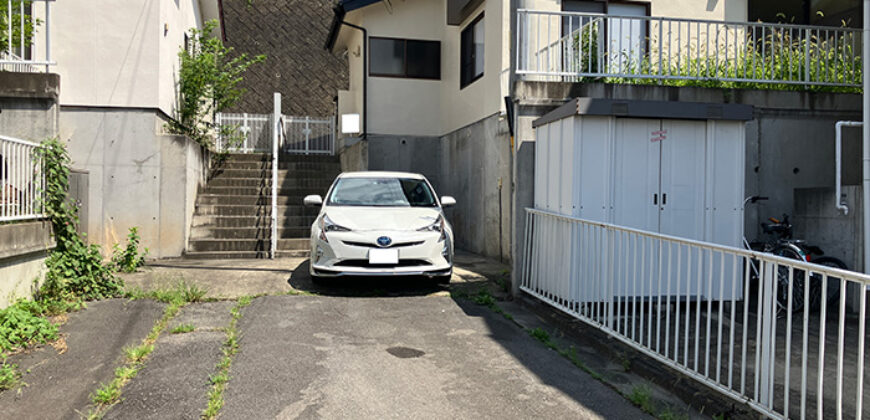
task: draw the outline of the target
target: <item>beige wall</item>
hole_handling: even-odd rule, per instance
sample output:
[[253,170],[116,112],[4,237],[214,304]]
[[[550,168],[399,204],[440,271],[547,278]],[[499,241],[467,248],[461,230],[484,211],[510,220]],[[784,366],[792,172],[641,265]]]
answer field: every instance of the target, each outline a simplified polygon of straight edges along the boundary
[[[179,48],[183,43],[183,33],[191,27],[200,27],[200,0],[100,0],[99,6],[92,0],[64,0],[52,3],[51,24],[52,60],[58,64],[52,70],[61,75],[60,105],[158,108],[168,115],[172,115],[175,97],[175,87]],[[44,47],[43,37],[38,36],[35,44],[36,56],[41,58]],[[215,0],[203,0],[210,7]]]

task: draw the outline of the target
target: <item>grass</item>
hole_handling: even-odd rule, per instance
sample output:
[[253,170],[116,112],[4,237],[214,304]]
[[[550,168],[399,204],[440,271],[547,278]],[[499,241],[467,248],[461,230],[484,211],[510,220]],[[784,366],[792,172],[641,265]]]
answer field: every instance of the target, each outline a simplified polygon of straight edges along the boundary
[[99,419],[113,405],[119,401],[124,386],[137,375],[144,365],[149,355],[154,351],[157,339],[166,328],[170,322],[186,304],[201,301],[206,291],[194,285],[189,285],[180,279],[172,288],[162,289],[146,292],[139,290],[127,293],[127,297],[133,299],[151,298],[168,304],[161,317],[155,324],[147,336],[138,346],[130,347],[124,349],[125,360],[123,365],[116,368],[114,374],[114,378],[108,383],[101,385],[91,396],[93,406],[88,415],[87,419]]
[[177,326],[170,330],[170,333],[175,334],[180,334],[192,332],[196,329],[195,328],[192,324],[182,324]]
[[654,414],[653,401],[650,388],[644,385],[637,385],[632,390],[627,397],[632,403],[648,414]]
[[239,349],[239,333],[237,328],[237,324],[242,315],[242,309],[250,304],[252,300],[251,296],[240,297],[237,303],[231,310],[231,320],[226,329],[226,338],[222,346],[222,350],[223,356],[216,366],[217,372],[209,377],[212,387],[208,394],[208,405],[201,415],[202,419],[213,419],[217,417],[224,404],[224,400],[223,393],[230,378],[229,374],[233,358]]

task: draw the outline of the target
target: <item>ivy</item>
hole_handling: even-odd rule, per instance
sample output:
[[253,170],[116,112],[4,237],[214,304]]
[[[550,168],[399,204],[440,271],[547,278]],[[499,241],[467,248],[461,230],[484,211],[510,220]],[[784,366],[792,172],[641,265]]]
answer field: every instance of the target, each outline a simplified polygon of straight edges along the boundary
[[224,46],[221,39],[212,35],[217,25],[217,21],[208,21],[202,30],[191,29],[187,48],[182,47],[179,53],[180,65],[178,87],[178,103],[175,113],[175,117],[168,125],[169,132],[184,135],[213,151],[216,135],[232,134],[231,128],[227,128],[227,133],[217,132],[213,123],[215,114],[231,107],[238,101],[245,90],[237,86],[243,79],[244,72],[252,65],[266,59],[263,54],[249,59],[247,54],[235,54],[232,48]]
[[44,282],[37,296],[39,300],[58,301],[67,301],[99,299],[119,295],[124,283],[114,276],[110,265],[104,264],[99,246],[94,244],[88,245],[82,235],[77,232],[78,220],[77,212],[68,200],[70,159],[64,144],[57,139],[50,139],[42,142],[41,147],[37,149],[37,157],[45,173],[45,189],[43,193],[43,206],[48,219],[51,223],[57,246],[45,263],[48,267]]

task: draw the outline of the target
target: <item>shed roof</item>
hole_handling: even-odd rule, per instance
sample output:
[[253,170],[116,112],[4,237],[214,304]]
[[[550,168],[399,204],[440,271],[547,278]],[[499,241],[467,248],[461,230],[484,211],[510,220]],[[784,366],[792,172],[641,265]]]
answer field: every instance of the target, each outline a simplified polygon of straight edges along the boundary
[[747,121],[753,119],[753,107],[749,105],[716,103],[665,101],[633,100],[611,99],[581,97],[576,98],[535,120],[532,125],[536,127],[576,115],[590,115],[641,118],[683,119],[700,120],[726,120]]

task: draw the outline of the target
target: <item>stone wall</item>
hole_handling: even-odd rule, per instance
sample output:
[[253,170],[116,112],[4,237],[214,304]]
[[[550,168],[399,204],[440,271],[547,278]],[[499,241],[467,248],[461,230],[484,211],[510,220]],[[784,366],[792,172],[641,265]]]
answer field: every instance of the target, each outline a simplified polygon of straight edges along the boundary
[[237,105],[230,112],[271,113],[273,106],[273,92],[282,92],[282,110],[285,115],[331,116],[335,114],[333,98],[338,90],[347,89],[347,62],[342,56],[325,51],[324,46],[333,14],[334,0],[224,0],[223,4],[226,38],[226,44],[240,53],[246,53],[251,56],[264,53],[268,55],[266,61],[250,67],[240,85],[247,90]]

